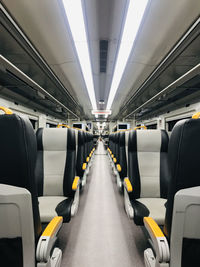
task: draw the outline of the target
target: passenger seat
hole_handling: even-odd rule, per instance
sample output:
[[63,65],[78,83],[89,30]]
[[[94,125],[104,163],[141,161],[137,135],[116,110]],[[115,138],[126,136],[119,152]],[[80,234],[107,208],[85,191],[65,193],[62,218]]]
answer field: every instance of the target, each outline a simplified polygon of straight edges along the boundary
[[169,174],[168,173],[167,159],[168,143],[168,136],[166,130],[134,130],[129,133],[128,154],[128,177],[124,179],[124,194],[125,208],[128,216],[134,219],[134,222],[138,225],[143,225],[143,217],[151,215],[159,225],[164,225],[165,212],[166,208],[165,207],[167,195]]
[[80,178],[76,174],[76,142],[74,129],[64,128],[40,128],[37,132],[37,140],[38,148],[36,169],[35,174],[37,183],[39,198],[39,204],[40,214],[42,222],[48,222],[56,215],[62,216],[64,222],[69,222],[72,216],[76,214],[79,202]]
[[55,247],[55,243],[57,238],[57,234],[62,225],[62,217],[55,217],[48,225],[43,233],[40,220],[36,186],[34,176],[34,171],[36,159],[37,147],[35,133],[29,120],[14,114],[10,115],[1,115],[0,119],[0,172],[0,252],[1,266],[12,267],[51,267],[60,266],[61,263],[62,253],[60,249]]

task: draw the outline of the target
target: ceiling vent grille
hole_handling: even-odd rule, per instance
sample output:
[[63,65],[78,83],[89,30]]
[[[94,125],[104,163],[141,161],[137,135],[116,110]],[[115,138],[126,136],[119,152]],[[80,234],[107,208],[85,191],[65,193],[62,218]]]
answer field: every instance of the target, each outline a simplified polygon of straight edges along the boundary
[[100,40],[100,46],[99,44],[100,50],[100,73],[106,73],[107,66],[107,62],[108,46],[108,40]]

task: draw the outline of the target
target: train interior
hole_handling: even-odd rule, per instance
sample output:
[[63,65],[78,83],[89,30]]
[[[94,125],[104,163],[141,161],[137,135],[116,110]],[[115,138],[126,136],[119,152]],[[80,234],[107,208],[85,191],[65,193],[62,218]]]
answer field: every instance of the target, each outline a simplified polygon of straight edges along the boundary
[[200,45],[200,0],[64,0],[0,0],[0,266],[5,267],[191,267],[199,266],[200,235]]

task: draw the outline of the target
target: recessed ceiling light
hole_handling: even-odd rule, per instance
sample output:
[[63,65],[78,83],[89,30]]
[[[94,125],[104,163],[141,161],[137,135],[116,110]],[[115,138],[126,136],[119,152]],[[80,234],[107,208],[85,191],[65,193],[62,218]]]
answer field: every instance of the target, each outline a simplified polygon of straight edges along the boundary
[[76,50],[81,68],[84,79],[89,96],[92,106],[93,109],[97,109],[96,102],[94,87],[92,72],[90,57],[89,53],[88,42],[86,33],[86,29],[84,19],[82,5],[82,1],[80,0],[62,0],[69,25],[73,39]]
[[148,2],[148,0],[130,0],[127,12],[126,17],[120,44],[116,62],[113,76],[110,90],[106,109],[110,109],[112,105],[115,95],[120,83],[123,74],[128,60],[129,56],[134,44],[138,31],[140,25]]

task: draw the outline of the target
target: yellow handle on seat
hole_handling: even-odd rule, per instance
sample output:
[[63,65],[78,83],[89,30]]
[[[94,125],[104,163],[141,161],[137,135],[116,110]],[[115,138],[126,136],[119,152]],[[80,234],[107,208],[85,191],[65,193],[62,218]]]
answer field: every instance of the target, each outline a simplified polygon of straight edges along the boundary
[[83,163],[82,168],[82,170],[85,170],[87,166],[87,163]]
[[116,165],[118,172],[121,172],[122,168],[120,164],[118,164]]
[[4,114],[10,115],[14,113],[8,108],[1,106],[0,105],[0,110],[4,111],[6,113]]
[[145,126],[137,126],[139,127],[135,127],[134,130],[140,129],[143,128],[145,130],[147,130],[147,127]]
[[59,216],[57,216],[53,218],[47,226],[42,234],[42,236],[49,236],[49,237],[53,236],[56,231],[60,225],[61,225],[63,221],[63,217]]
[[117,161],[117,160],[114,156],[113,160],[115,164]]
[[89,162],[89,159],[91,158],[87,157],[86,160],[86,162]]
[[80,177],[79,176],[75,176],[72,186],[72,190],[75,190],[73,191],[77,190],[80,179]]
[[126,188],[128,192],[132,192],[133,190],[131,183],[128,177],[127,176],[124,180],[124,183]]
[[192,117],[192,119],[196,119],[200,118],[200,112],[195,113]]
[[66,124],[59,124],[58,123],[57,128],[63,128],[61,127],[69,128],[71,127]]
[[153,218],[149,217],[144,217],[144,220],[143,218],[145,226],[149,226],[148,227],[151,231],[154,237],[158,238],[159,237],[164,237],[164,235],[162,231],[158,225]]

